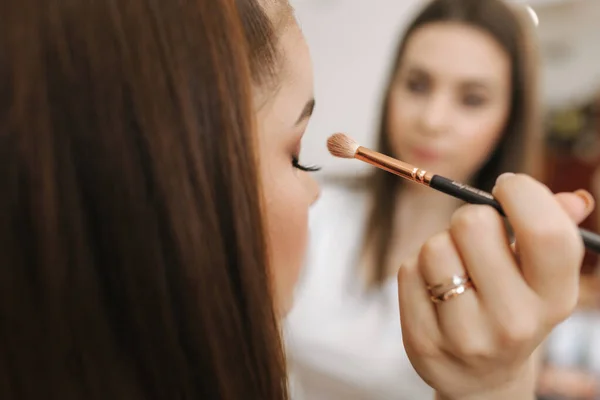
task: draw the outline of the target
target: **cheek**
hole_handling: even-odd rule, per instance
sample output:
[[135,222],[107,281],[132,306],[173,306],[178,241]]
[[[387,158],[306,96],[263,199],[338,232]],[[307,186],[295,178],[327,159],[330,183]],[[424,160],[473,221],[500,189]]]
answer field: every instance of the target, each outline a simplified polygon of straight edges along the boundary
[[287,172],[273,172],[269,178],[265,180],[265,210],[268,246],[271,270],[274,281],[275,297],[281,313],[285,313],[291,306],[294,288],[303,262],[307,243],[308,227],[308,211],[310,204],[308,197],[300,181],[293,171],[289,166]]
[[415,123],[417,122],[418,110],[420,106],[417,101],[408,101],[401,93],[390,96],[388,104],[387,121],[389,140],[393,151],[396,155],[400,154],[403,144],[415,129]]
[[469,175],[476,172],[489,157],[495,148],[503,133],[507,117],[506,112],[503,109],[499,110],[492,110],[477,117],[465,118],[461,127],[456,127],[457,139],[455,143],[459,146],[457,153],[460,159],[464,160],[465,166]]

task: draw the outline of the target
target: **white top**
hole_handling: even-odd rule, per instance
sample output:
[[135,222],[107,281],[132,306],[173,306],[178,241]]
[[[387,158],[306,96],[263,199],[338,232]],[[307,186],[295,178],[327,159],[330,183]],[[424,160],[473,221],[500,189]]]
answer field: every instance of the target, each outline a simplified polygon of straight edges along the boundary
[[368,208],[365,191],[337,185],[324,187],[320,199],[311,211],[310,220],[311,237],[306,265],[300,279],[294,307],[286,321],[285,334],[290,370],[292,400],[374,400],[433,399],[433,391],[418,376],[410,363],[403,346],[398,309],[396,278],[390,279],[378,293],[366,295],[357,274],[357,260],[360,252]]

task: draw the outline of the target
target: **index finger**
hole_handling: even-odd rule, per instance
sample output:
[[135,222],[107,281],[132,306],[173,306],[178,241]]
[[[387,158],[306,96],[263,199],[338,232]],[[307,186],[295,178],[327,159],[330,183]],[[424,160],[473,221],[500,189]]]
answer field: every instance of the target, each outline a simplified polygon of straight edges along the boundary
[[583,244],[575,224],[549,189],[529,176],[519,174],[511,175],[505,174],[499,178],[493,193],[502,206],[504,211],[512,226],[516,240],[519,244],[519,253],[520,265],[525,279],[530,287],[543,298],[561,304],[570,303],[572,296],[576,296],[579,271],[583,256]]
[[[574,223],[579,224],[587,218],[595,208],[595,200],[590,193],[585,190],[581,189],[574,192],[566,192],[556,193],[554,196],[563,209],[569,216]],[[511,245],[513,252],[517,252],[517,243],[512,240]]]

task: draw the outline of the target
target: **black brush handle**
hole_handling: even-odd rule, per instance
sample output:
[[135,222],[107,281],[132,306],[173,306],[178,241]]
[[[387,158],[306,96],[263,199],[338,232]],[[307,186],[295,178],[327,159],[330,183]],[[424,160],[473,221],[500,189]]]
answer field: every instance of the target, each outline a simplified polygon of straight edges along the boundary
[[[502,216],[506,216],[499,202],[489,193],[438,175],[433,175],[430,182],[430,187],[471,204],[479,204],[488,205],[496,209]],[[578,228],[586,248],[596,253],[600,253],[600,235],[584,229]]]

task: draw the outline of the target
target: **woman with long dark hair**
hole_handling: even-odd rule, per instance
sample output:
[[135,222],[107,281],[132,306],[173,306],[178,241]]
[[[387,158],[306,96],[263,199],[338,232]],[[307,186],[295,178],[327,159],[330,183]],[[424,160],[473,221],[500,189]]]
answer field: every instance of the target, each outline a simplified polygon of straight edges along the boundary
[[[279,334],[279,320],[289,310],[305,247],[308,207],[318,198],[318,189],[299,160],[301,137],[313,107],[312,80],[308,52],[289,6],[285,1],[182,0],[178,1],[132,0],[79,1],[6,0],[0,1],[0,155],[0,399],[173,399],[287,399],[285,362]],[[570,312],[582,247],[572,220],[579,221],[590,208],[574,193],[555,197],[529,177],[506,177],[496,192],[515,228],[521,259],[516,261],[498,229],[499,216],[480,208],[467,208],[458,213],[452,232],[440,237],[404,269],[401,288],[406,329],[428,335],[409,335],[415,367],[443,397],[529,395],[527,366],[530,353],[552,325]],[[478,288],[439,306],[430,302],[424,282],[433,284],[463,270],[471,275]],[[518,309],[498,307],[506,300],[505,285],[520,290]],[[467,348],[456,341],[463,320],[466,314],[472,328]],[[474,256],[473,247],[484,256],[495,255],[497,264],[467,257],[462,261],[453,258],[457,251]],[[473,243],[465,243],[482,228],[489,234]]]

